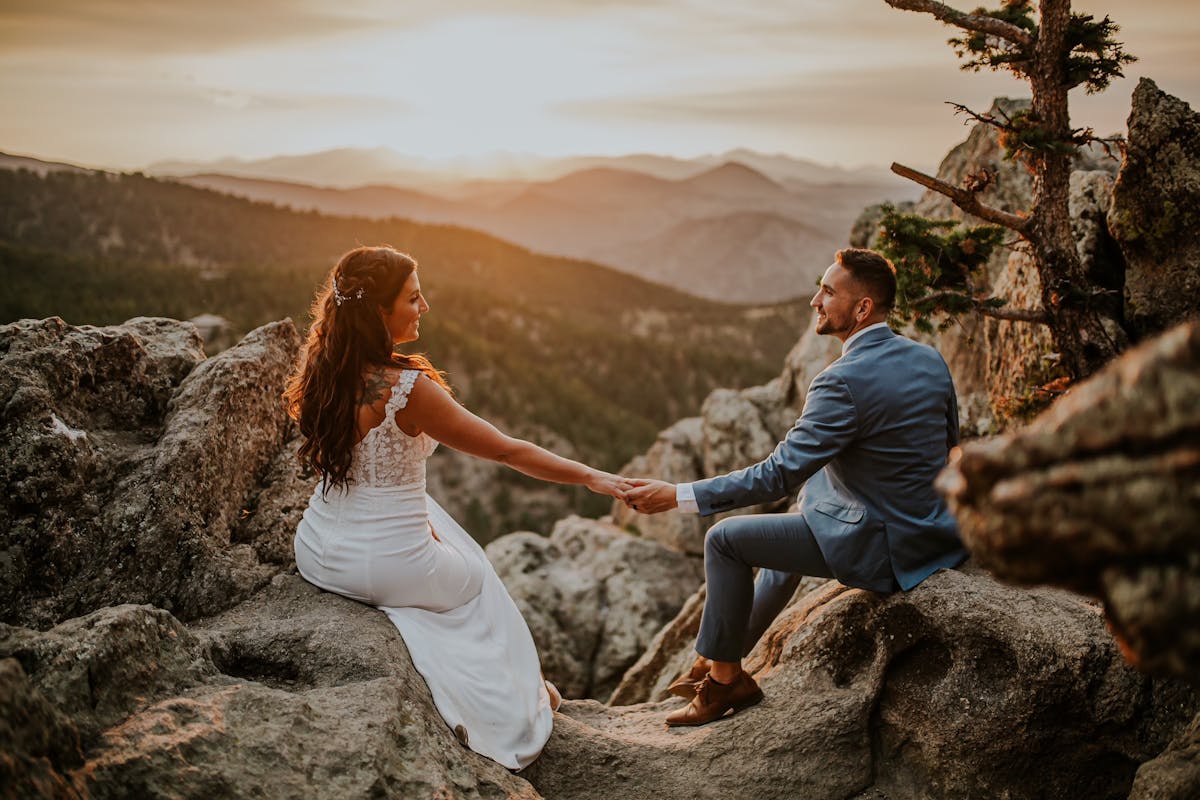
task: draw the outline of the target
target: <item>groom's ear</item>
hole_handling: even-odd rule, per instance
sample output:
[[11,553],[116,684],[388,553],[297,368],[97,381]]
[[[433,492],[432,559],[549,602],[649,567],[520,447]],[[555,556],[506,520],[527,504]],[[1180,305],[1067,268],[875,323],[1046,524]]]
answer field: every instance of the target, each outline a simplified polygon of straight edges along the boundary
[[860,320],[869,318],[873,313],[875,305],[875,301],[868,294],[859,300],[858,307],[856,311],[856,318]]

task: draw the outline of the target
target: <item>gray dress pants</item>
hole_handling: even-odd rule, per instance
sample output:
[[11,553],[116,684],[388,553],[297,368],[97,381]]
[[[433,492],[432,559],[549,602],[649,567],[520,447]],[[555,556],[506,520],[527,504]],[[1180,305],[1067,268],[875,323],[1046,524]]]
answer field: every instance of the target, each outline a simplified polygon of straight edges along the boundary
[[[790,599],[803,576],[834,578],[803,516],[798,513],[749,515],[726,518],[709,530],[705,542],[706,599],[696,649],[699,654],[713,660],[730,662],[738,661],[751,649]],[[761,568],[756,582],[753,575],[753,567]]]

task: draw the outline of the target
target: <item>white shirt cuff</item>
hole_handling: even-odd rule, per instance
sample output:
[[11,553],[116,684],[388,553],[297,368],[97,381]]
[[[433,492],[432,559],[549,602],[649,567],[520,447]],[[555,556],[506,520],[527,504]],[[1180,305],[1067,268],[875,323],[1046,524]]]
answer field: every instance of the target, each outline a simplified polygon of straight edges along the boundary
[[684,513],[699,513],[699,507],[695,497],[694,489],[692,483],[679,483],[676,487],[676,491],[677,511]]

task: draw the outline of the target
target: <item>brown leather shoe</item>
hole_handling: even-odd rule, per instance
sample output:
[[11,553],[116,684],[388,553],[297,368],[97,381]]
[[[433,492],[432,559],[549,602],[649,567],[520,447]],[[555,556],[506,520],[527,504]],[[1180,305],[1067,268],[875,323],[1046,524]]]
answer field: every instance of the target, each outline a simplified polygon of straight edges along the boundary
[[763,699],[763,693],[752,677],[743,670],[734,681],[727,685],[714,682],[709,674],[697,686],[695,696],[689,705],[668,715],[666,720],[667,726],[691,726],[702,725],[721,718],[731,711],[736,712],[757,703]]
[[696,687],[708,673],[711,666],[711,661],[703,656],[699,656],[687,673],[675,680],[667,689],[669,694],[688,699],[695,696]]

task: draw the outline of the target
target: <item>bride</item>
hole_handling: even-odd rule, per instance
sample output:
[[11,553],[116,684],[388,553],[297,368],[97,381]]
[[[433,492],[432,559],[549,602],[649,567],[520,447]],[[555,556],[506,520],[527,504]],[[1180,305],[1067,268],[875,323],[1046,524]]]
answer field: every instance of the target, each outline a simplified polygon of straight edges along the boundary
[[477,543],[425,491],[425,461],[439,444],[501,463],[541,480],[584,485],[594,492],[624,498],[625,479],[559,456],[533,444],[507,436],[457,403],[443,375],[423,356],[395,354],[393,345],[418,339],[421,316],[429,311],[412,258],[389,247],[359,247],[342,256],[317,296],[304,354],[284,396],[304,438],[298,455],[322,476],[297,529],[294,544],[299,574],[318,587],[380,608],[397,627],[443,718],[463,744],[511,769],[523,768],[537,757],[550,734],[558,693],[542,679],[537,654],[528,627]]

